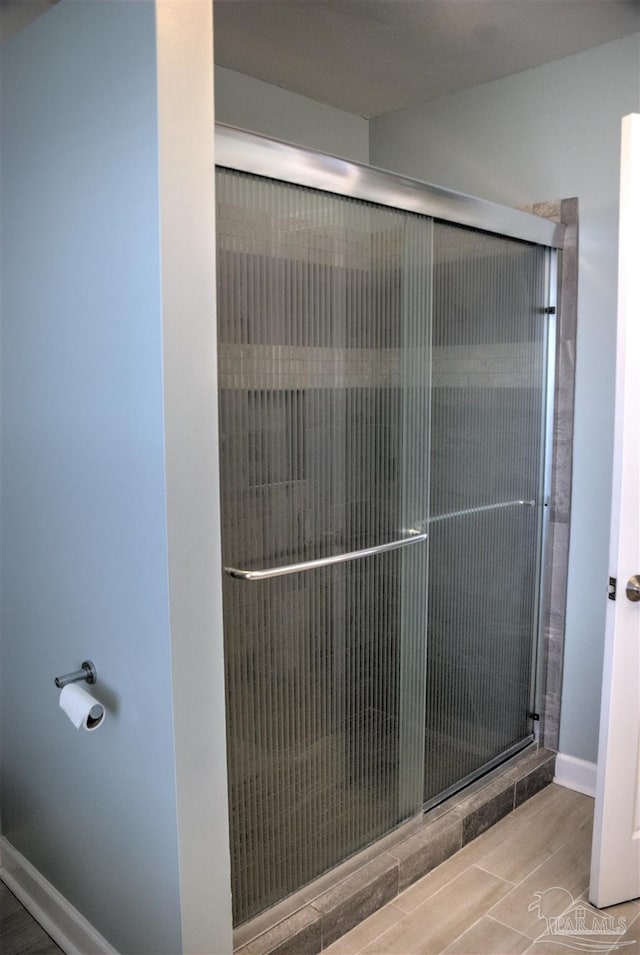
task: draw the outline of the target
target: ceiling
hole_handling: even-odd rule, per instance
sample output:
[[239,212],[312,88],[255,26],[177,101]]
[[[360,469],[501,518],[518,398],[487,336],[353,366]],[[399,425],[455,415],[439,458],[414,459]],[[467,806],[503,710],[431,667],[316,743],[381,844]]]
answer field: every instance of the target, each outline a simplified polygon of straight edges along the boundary
[[56,0],[0,0],[0,42],[4,41],[24,26],[32,19],[47,11]]
[[368,118],[517,73],[640,31],[640,0],[214,0],[216,63],[366,118]]

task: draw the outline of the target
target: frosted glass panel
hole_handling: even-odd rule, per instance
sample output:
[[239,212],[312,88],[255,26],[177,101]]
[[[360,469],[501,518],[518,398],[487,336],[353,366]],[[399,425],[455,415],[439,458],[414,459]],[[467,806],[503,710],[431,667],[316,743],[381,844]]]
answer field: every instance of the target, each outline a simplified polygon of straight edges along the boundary
[[[218,174],[218,279],[221,466],[224,564],[238,568],[264,569],[330,556],[401,539],[426,528],[428,518],[431,220],[221,169]],[[295,890],[421,809],[423,782],[427,543],[414,543],[405,549],[259,582],[224,578],[224,599],[234,918],[240,923]]]
[[425,763],[425,799],[429,801],[527,738],[531,725],[529,716],[538,573],[545,362],[546,249],[441,223],[434,224],[432,441],[429,605]]

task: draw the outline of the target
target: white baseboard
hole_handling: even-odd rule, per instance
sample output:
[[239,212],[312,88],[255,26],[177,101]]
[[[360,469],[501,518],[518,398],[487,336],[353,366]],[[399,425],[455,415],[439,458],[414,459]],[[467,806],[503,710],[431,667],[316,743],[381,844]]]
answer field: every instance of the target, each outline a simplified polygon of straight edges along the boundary
[[19,853],[5,837],[0,837],[0,877],[33,917],[67,955],[118,955],[117,951],[104,938],[24,856]]
[[560,785],[595,798],[596,786],[597,765],[569,755],[558,753],[556,758],[554,782]]

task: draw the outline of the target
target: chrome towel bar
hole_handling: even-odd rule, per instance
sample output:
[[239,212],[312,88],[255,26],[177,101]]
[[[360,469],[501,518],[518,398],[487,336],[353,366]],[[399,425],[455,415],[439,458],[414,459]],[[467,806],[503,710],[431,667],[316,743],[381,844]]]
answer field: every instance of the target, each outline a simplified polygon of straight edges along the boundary
[[469,516],[502,509],[519,506],[523,506],[532,507],[536,505],[536,500],[514,500],[512,501],[502,502],[494,504],[478,506],[450,512],[440,515],[433,516],[429,518],[428,523],[433,523],[459,517]]
[[293,574],[347,562],[395,550],[426,540],[428,536],[426,532],[413,532],[410,536],[391,542],[329,557],[311,560],[283,566],[258,570],[247,570],[230,567],[225,567],[225,572],[230,576],[236,579],[251,581],[262,580]]
[[[277,567],[258,570],[249,570],[226,566],[225,573],[235,579],[251,581],[264,580],[289,575],[351,561],[395,550],[426,540],[428,533],[413,531],[408,537],[383,544],[337,555]],[[489,505],[483,505],[432,517],[428,521],[433,523],[448,519],[516,506],[535,506],[535,500],[516,500]]]

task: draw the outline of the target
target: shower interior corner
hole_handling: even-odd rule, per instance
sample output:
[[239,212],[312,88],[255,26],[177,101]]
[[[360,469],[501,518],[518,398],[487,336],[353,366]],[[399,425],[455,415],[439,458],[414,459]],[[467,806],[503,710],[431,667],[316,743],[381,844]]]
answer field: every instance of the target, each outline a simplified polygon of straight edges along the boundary
[[542,245],[243,171],[217,170],[218,357],[228,756],[234,921],[246,922],[531,742],[540,632],[547,456],[552,250]]

